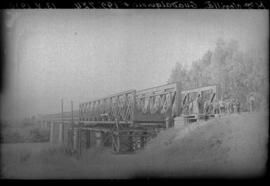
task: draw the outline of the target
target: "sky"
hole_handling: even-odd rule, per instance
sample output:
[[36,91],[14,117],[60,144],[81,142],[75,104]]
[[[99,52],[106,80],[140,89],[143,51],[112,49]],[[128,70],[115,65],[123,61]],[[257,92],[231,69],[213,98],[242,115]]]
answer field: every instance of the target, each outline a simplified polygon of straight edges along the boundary
[[142,89],[166,84],[172,70],[177,62],[188,66],[194,61],[199,59],[209,50],[213,50],[216,42],[220,38],[226,41],[235,40],[239,42],[240,50],[260,50],[262,45],[269,42],[268,27],[268,10],[116,10],[7,10],[5,20],[6,58],[7,65],[6,76],[6,86],[5,91],[1,93],[1,118],[10,119],[28,117],[39,114],[57,113],[61,111],[61,99],[64,98],[64,111],[70,111],[70,101],[74,100],[74,109],[78,108],[79,103],[130,89]]

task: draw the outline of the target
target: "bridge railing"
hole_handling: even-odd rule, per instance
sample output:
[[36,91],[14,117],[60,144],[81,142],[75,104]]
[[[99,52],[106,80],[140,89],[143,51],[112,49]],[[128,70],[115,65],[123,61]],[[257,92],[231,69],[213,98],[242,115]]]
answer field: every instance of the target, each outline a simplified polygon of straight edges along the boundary
[[174,115],[180,115],[180,109],[179,104],[181,101],[181,89],[179,83],[173,83],[141,90],[137,91],[135,90],[131,90],[123,92],[99,99],[87,102],[81,103],[79,106],[79,118],[80,122],[87,122],[102,121],[106,123],[105,121],[116,121],[117,118],[121,122],[164,122],[166,117],[170,117]]
[[116,94],[103,98],[92,101],[87,102],[79,104],[79,120],[82,121],[114,121],[118,118],[118,121],[133,121],[134,99],[136,91],[134,90],[130,90],[128,91],[127,91]]
[[181,88],[179,83],[171,83],[173,84],[168,84],[137,91],[136,94],[135,99],[136,101],[134,113],[134,121],[137,122],[154,122],[152,123],[159,122],[165,122],[166,118],[168,117],[172,117],[176,115],[179,115],[180,111],[180,109],[179,104],[181,99],[181,95],[180,92]]

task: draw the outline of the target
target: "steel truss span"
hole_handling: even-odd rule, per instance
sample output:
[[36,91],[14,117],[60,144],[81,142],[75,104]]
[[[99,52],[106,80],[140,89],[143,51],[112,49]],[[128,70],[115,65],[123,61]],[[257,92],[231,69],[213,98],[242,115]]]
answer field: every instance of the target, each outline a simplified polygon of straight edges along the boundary
[[199,94],[205,103],[212,104],[214,99],[219,99],[220,92],[217,85],[214,85],[187,90],[182,90],[181,83],[176,83],[168,84],[141,90],[130,90],[105,97],[81,103],[78,110],[73,111],[73,102],[72,105],[72,112],[63,112],[56,114],[50,114],[43,117],[41,121],[51,123],[50,138],[51,143],[60,143],[64,145],[69,153],[81,154],[83,150],[91,147],[94,140],[95,144],[109,145],[114,153],[121,153],[134,152],[144,147],[149,140],[157,135],[159,131],[174,126],[174,118],[179,116],[183,117],[185,121],[189,121],[204,118],[210,118],[200,108],[196,110],[194,104],[197,100]]

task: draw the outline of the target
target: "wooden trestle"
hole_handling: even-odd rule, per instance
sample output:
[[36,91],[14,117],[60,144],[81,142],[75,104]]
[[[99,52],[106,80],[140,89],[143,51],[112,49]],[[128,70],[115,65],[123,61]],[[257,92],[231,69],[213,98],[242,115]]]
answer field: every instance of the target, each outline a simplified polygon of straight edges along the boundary
[[[158,132],[162,129],[164,125],[156,126],[158,125],[153,126],[149,125],[133,125],[126,123],[116,121],[110,123],[106,122],[106,126],[102,125],[102,122],[95,125],[87,125],[83,124],[75,126],[69,128],[68,141],[69,141],[67,146],[70,151],[79,155],[86,149],[90,148],[93,143],[91,143],[91,136],[89,135],[93,135],[92,140],[95,140],[94,145],[100,146],[110,146],[113,153],[132,153],[137,151],[145,147],[146,143],[152,138],[156,136]],[[95,135],[100,134],[97,136]]]

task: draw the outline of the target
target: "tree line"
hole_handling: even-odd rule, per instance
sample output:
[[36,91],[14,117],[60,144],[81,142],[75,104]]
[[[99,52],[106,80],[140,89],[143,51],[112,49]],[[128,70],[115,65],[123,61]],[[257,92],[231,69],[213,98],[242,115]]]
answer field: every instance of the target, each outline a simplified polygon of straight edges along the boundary
[[176,66],[172,70],[171,74],[168,80],[168,83],[181,82],[183,89],[189,89],[216,84],[220,85],[222,91],[221,94],[223,100],[234,98],[238,99],[243,106],[247,103],[247,97],[250,93],[255,92],[262,96],[266,102],[268,94],[268,63],[266,59],[255,51],[244,52],[240,50],[238,42],[234,40],[226,42],[220,38],[216,43],[215,47],[212,51],[208,50],[201,58],[193,62],[189,69],[180,63],[176,63]]

